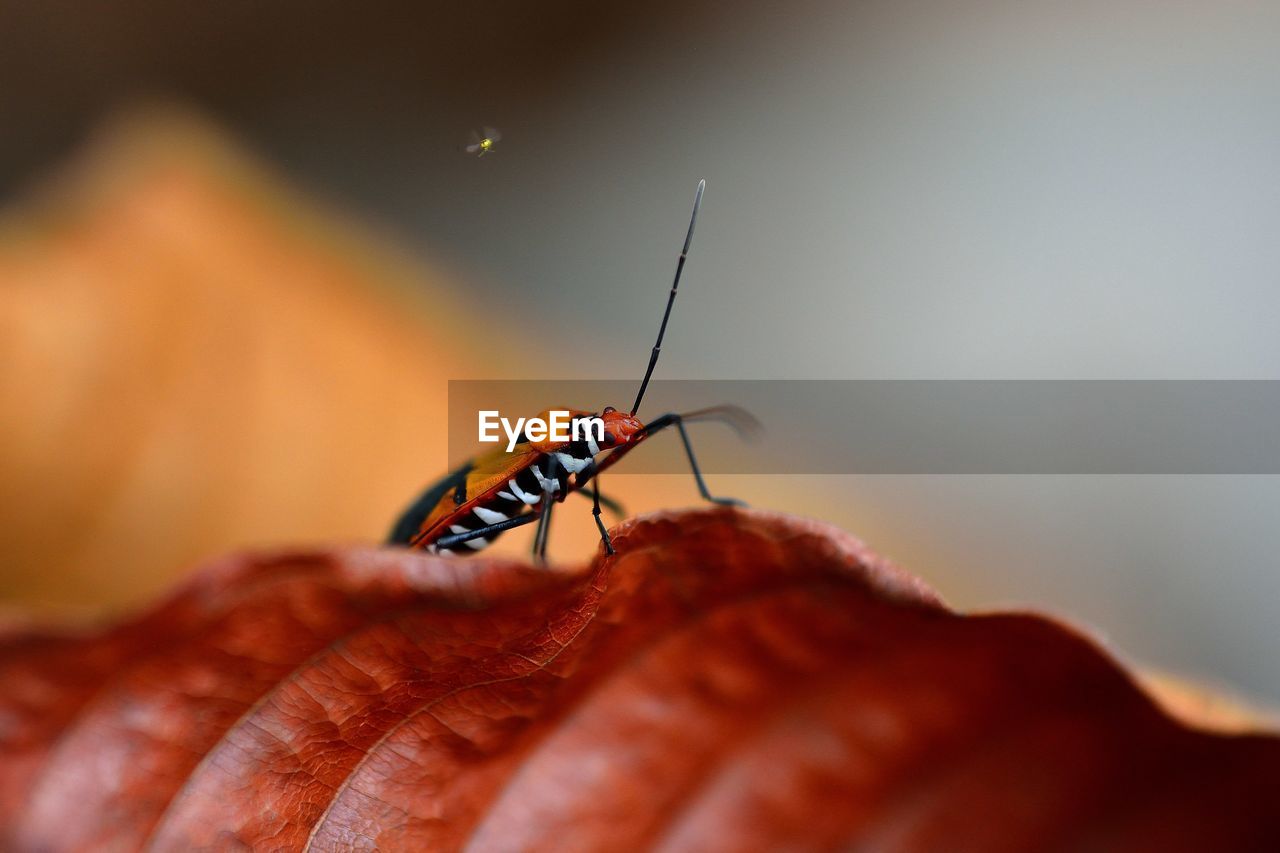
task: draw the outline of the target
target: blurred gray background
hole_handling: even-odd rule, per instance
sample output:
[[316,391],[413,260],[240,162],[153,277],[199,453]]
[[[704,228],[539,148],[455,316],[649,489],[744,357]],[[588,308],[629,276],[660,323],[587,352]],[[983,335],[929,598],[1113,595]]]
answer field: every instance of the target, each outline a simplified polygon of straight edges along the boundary
[[[231,127],[296,181],[350,210],[473,284],[477,296],[536,330],[561,330],[561,362],[526,366],[527,377],[623,377],[641,371],[697,178],[709,181],[695,249],[660,373],[668,378],[1278,379],[1280,296],[1280,6],[1265,3],[1089,2],[654,3],[613,8],[582,2],[515,3],[89,2],[0,2],[0,192],[10,201],[69,154],[105,115],[144,98],[188,101]],[[812,478],[812,504],[785,508],[837,521],[934,584],[957,605],[986,608],[1020,602],[1065,613],[1097,629],[1130,659],[1204,676],[1280,702],[1280,479],[1265,476],[881,477]],[[460,153],[468,131],[485,123],[503,131],[499,152],[480,161]]]

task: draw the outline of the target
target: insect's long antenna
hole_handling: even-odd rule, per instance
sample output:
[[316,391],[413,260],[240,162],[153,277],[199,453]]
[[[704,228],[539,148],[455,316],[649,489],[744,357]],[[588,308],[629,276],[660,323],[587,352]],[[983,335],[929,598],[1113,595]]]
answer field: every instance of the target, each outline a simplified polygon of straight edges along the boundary
[[688,255],[698,212],[705,188],[705,180],[700,180],[698,185],[689,226],[682,250],[679,256],[676,271],[656,341],[651,353],[650,359],[630,414],[635,415],[638,410],[659,357],[662,342],[675,299],[682,272]]

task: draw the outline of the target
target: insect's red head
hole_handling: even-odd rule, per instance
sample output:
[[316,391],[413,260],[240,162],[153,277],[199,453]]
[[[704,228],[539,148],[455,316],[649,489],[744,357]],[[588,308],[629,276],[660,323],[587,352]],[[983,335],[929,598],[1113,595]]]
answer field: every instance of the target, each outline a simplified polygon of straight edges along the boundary
[[600,416],[604,424],[604,447],[615,447],[629,444],[639,436],[644,428],[644,424],[633,415],[617,410],[612,407],[606,407]]

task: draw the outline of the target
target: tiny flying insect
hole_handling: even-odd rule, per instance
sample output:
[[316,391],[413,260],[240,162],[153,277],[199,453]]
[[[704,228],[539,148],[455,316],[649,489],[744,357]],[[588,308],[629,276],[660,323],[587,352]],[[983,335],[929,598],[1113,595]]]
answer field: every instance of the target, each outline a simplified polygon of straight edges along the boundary
[[470,154],[474,154],[478,157],[482,157],[494,150],[497,143],[502,137],[499,131],[491,127],[485,126],[481,132],[471,131],[471,142],[465,147],[465,151]]
[[592,498],[594,519],[606,552],[615,553],[601,516],[601,503],[621,514],[617,505],[600,496],[599,475],[652,435],[672,426],[676,427],[700,495],[716,504],[741,505],[741,501],[713,496],[707,489],[684,424],[709,419],[726,423],[745,438],[760,427],[754,417],[738,407],[725,405],[686,413],[667,413],[644,424],[636,415],[656,365],[690,246],[706,181],[699,182],[693,211],[655,343],[636,397],[629,413],[607,406],[598,415],[582,410],[568,410],[572,419],[599,417],[605,429],[599,443],[590,429],[581,431],[587,438],[565,442],[522,440],[509,453],[502,446],[473,458],[429,488],[397,520],[387,542],[434,552],[467,554],[484,548],[504,531],[537,521],[538,525],[533,542],[533,555],[545,562],[552,508],[572,492]]

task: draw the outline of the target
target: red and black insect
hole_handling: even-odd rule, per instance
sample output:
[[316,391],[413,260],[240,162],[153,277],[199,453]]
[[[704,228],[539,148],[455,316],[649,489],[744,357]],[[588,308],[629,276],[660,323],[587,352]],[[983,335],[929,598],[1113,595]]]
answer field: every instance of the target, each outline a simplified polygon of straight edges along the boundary
[[614,551],[601,517],[601,503],[617,508],[599,493],[599,475],[649,437],[673,425],[680,435],[698,490],[704,499],[721,504],[741,504],[738,500],[714,497],[707,490],[684,424],[696,420],[720,420],[744,435],[759,427],[752,415],[734,406],[722,406],[681,414],[667,413],[645,424],[636,415],[661,352],[661,346],[686,261],[706,181],[698,184],[692,215],[655,345],[633,406],[627,414],[609,406],[598,414],[568,409],[573,419],[598,417],[604,422],[603,441],[597,441],[589,429],[580,431],[588,438],[575,441],[522,441],[509,453],[503,447],[477,456],[426,490],[398,519],[389,537],[389,543],[440,552],[467,553],[480,550],[506,530],[538,521],[533,547],[535,557],[544,560],[553,506],[571,493],[580,493],[593,499],[593,516],[608,554]]

